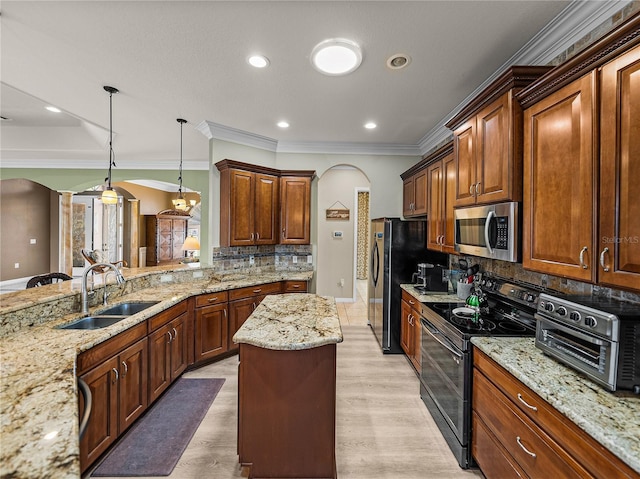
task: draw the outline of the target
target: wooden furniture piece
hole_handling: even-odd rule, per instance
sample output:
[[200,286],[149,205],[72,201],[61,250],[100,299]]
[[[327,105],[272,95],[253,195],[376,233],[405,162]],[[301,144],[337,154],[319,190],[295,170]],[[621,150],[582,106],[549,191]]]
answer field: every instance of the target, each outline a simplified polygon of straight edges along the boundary
[[640,206],[632,194],[640,169],[633,157],[640,147],[636,132],[640,114],[640,89],[637,83],[640,54],[640,15],[636,15],[629,20],[565,63],[559,66],[517,95],[524,108],[524,191],[523,214],[523,266],[528,269],[550,274],[627,289],[640,290],[640,250],[637,243],[640,236]]
[[161,264],[176,263],[182,260],[185,255],[182,247],[186,238],[188,222],[190,216],[179,210],[164,210],[155,215],[145,215],[147,256],[146,261],[146,266],[155,266]]
[[400,175],[403,180],[403,216],[408,217],[423,216],[427,214],[427,198],[428,194],[427,179],[427,172],[425,168],[426,162],[422,161]]
[[448,253],[455,254],[455,233],[454,210],[456,186],[455,159],[453,152],[453,143],[449,143],[427,157],[429,164],[427,168],[427,189],[428,193],[427,210],[427,249]]
[[336,369],[336,343],[342,340],[334,299],[307,294],[289,294],[266,298],[235,336],[240,348],[240,360],[238,378],[238,447],[239,461],[249,478],[336,478],[335,449]]
[[543,66],[512,66],[501,75],[445,125],[454,131],[454,141],[453,145],[455,161],[456,184],[455,207],[504,201],[520,201],[522,197],[522,114],[520,106],[514,97],[517,92],[551,69]]
[[537,478],[557,477],[582,479],[587,478],[609,479],[616,478],[636,478],[637,474],[578,427],[485,354],[474,347],[474,366],[472,408],[472,454],[487,479],[510,477]]
[[315,171],[283,171],[226,159],[215,164],[220,172],[220,242],[221,246],[239,246],[289,244],[310,244],[310,187]]
[[194,332],[195,340],[194,348],[195,352],[194,362],[199,362],[209,360],[217,357],[227,352],[229,348],[229,336],[228,291],[219,292],[200,295],[195,298]]
[[[128,265],[126,261],[122,260],[111,263],[102,251],[97,249],[95,250],[91,250],[81,249],[81,253],[85,260],[91,265],[98,263],[109,263],[113,264],[118,267],[127,267]],[[99,271],[100,273],[104,273],[111,270],[108,268],[102,268]]]
[[421,330],[419,304],[417,300],[413,298],[410,294],[403,290],[402,292],[401,311],[401,338],[400,343],[402,348],[412,365],[419,374],[421,366]]
[[64,281],[73,280],[72,276],[59,272],[55,272],[47,274],[35,276],[27,282],[26,289],[42,286]]

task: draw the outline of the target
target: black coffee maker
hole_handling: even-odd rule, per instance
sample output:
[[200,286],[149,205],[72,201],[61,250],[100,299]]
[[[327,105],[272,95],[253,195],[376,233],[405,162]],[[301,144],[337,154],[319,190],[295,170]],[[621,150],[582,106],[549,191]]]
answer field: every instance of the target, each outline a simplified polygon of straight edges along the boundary
[[414,282],[414,288],[420,292],[448,292],[448,281],[443,278],[443,266],[429,263],[419,263],[417,266],[417,272],[413,273],[412,281]]

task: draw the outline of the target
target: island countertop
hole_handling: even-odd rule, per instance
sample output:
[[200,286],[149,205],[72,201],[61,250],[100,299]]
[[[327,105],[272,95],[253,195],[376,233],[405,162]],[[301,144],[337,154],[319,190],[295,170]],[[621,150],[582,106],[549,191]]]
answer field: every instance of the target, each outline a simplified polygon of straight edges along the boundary
[[533,338],[507,338],[473,337],[472,343],[552,406],[634,470],[640,473],[640,396],[626,391],[611,393],[580,374],[545,355],[535,346]]
[[297,350],[308,349],[342,342],[343,338],[334,298],[308,294],[295,293],[266,297],[235,334],[232,340],[236,343],[243,343],[274,350]]

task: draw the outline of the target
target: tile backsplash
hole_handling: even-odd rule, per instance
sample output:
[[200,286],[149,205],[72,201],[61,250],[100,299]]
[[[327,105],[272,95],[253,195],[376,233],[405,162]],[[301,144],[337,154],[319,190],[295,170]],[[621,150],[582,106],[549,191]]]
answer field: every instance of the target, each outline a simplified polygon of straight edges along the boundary
[[239,270],[249,272],[253,270],[257,272],[276,271],[313,271],[313,264],[308,262],[308,258],[312,255],[312,245],[265,245],[263,246],[229,247],[217,247],[213,249],[212,265],[215,271]]

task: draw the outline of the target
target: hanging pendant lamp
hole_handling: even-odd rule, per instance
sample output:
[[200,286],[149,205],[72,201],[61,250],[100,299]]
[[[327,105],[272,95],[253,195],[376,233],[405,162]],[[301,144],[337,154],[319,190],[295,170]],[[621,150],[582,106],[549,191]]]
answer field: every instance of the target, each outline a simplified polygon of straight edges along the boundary
[[182,191],[182,172],[183,158],[182,154],[183,146],[183,124],[187,122],[187,120],[178,118],[180,119],[175,120],[180,124],[180,161],[178,181],[179,181],[179,187],[176,199],[172,200],[173,205],[174,209],[185,211],[188,209],[186,200],[183,196]]
[[106,185],[101,197],[103,203],[111,205],[117,204],[118,200],[117,192],[111,187],[111,174],[112,166],[115,167],[115,155],[112,144],[113,135],[112,120],[112,97],[114,93],[118,93],[119,90],[110,86],[104,86],[103,89],[109,93],[110,119],[110,123],[109,130],[110,134],[109,139],[109,160],[108,175],[105,179]]

